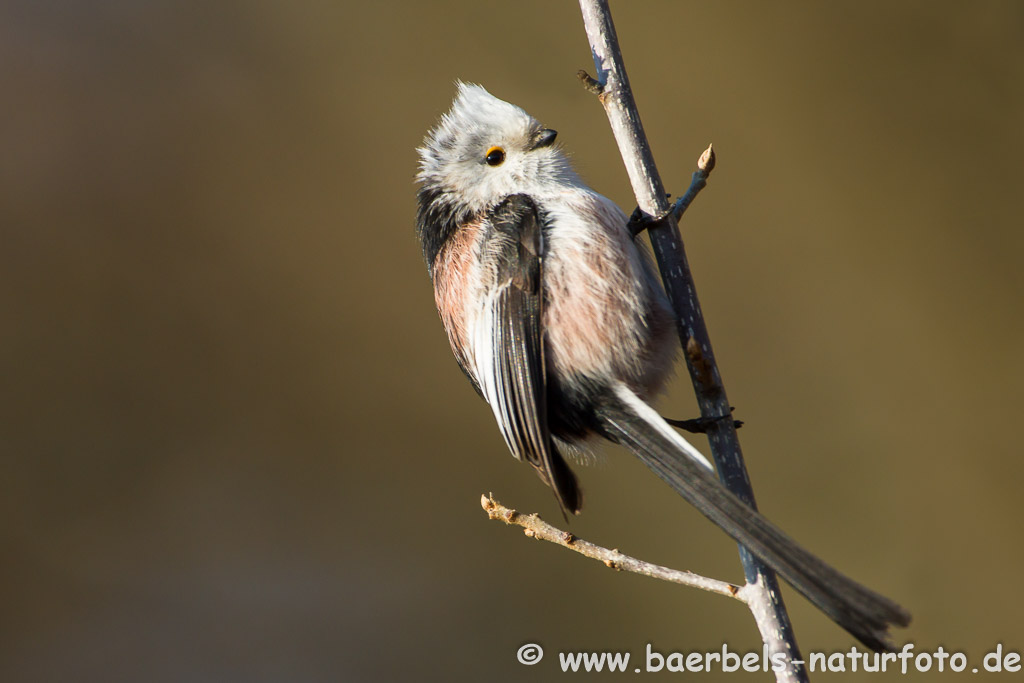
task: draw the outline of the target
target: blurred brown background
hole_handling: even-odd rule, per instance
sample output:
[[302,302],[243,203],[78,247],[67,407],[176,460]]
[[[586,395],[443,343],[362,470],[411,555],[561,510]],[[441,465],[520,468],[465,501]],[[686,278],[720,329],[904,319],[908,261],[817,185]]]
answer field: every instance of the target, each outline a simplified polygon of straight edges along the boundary
[[[0,338],[0,681],[221,681],[560,680],[554,654],[568,649],[684,650],[760,648],[753,622],[738,603],[618,573],[486,520],[477,503],[482,492],[558,521],[554,500],[530,471],[509,457],[491,417],[449,356],[413,231],[415,147],[451,101],[456,78],[480,83],[556,128],[585,179],[629,210],[635,205],[602,109],[575,81],[576,69],[593,67],[575,3],[303,3],[14,2],[0,6]],[[1024,402],[1021,197],[1024,151],[1024,5],[1018,2],[859,2],[827,3],[617,3],[613,7],[639,105],[665,182],[678,195],[709,140],[719,151],[718,169],[683,223],[684,234],[731,400],[747,424],[741,434],[761,508],[810,548],[913,610],[915,623],[899,638],[967,652],[974,666],[997,642],[1021,651],[1022,469],[1017,429]],[[612,448],[603,462],[580,472],[589,503],[574,533],[660,563],[740,581],[735,546],[627,455]],[[848,649],[853,641],[789,589],[787,597],[803,651]],[[660,407],[669,416],[693,416],[695,409],[685,372]],[[549,657],[529,670],[515,663],[517,647],[541,642]]]

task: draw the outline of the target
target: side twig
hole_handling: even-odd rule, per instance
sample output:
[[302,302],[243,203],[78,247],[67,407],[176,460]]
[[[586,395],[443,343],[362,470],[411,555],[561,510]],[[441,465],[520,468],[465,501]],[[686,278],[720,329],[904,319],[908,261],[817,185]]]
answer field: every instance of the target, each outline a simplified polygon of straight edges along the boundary
[[[633,98],[607,0],[580,0],[581,10],[598,77],[580,76],[591,92],[597,92],[607,115],[640,209],[652,217],[665,217],[650,227],[649,235],[666,290],[676,315],[679,333],[702,416],[709,418],[729,414],[729,403],[716,362],[677,224],[677,217],[688,204],[681,204],[679,212],[671,210]],[[777,680],[797,683],[808,680],[775,573],[741,545],[740,554],[750,594],[748,604],[770,655],[782,654],[788,666],[777,673]],[[730,490],[756,510],[756,506],[733,420],[714,420],[706,432],[720,478]]]
[[673,216],[677,222],[696,196],[706,185],[709,176],[715,165],[716,161],[713,145],[709,145],[707,149],[703,152],[698,160],[698,168],[693,174],[690,186],[684,195],[677,200],[670,210]]
[[481,497],[481,505],[491,520],[503,520],[506,524],[523,527],[525,536],[551,542],[601,562],[611,569],[626,571],[706,591],[748,603],[746,588],[693,573],[650,563],[624,554],[615,549],[608,549],[579,538],[570,532],[562,530],[544,521],[535,513],[525,514],[506,507],[496,500],[491,493]]

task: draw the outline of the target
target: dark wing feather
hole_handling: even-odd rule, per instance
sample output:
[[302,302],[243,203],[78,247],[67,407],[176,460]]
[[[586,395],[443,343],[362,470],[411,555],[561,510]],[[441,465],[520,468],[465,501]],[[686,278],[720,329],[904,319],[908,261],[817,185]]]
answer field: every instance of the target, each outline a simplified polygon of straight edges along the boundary
[[571,512],[579,511],[581,498],[575,478],[553,443],[548,423],[546,366],[543,337],[542,244],[542,227],[534,202],[526,195],[512,195],[492,211],[487,251],[493,265],[497,285],[491,298],[490,331],[493,385],[481,378],[493,408],[506,441],[515,456],[532,464],[542,479],[553,489],[562,507]]

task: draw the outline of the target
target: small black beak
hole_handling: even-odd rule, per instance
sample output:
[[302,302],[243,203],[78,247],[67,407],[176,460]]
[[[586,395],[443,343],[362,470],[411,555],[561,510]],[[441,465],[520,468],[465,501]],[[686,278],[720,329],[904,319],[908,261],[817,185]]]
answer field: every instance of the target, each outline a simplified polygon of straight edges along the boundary
[[540,129],[534,136],[533,143],[530,149],[533,150],[550,146],[555,140],[557,135],[557,131],[550,129]]

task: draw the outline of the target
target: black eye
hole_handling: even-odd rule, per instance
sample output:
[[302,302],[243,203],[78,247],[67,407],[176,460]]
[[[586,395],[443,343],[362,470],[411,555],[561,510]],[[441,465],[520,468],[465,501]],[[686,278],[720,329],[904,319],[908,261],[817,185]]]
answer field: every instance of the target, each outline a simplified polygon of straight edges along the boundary
[[506,156],[504,150],[500,147],[496,146],[489,148],[485,156],[485,162],[492,167],[498,166],[504,162]]

